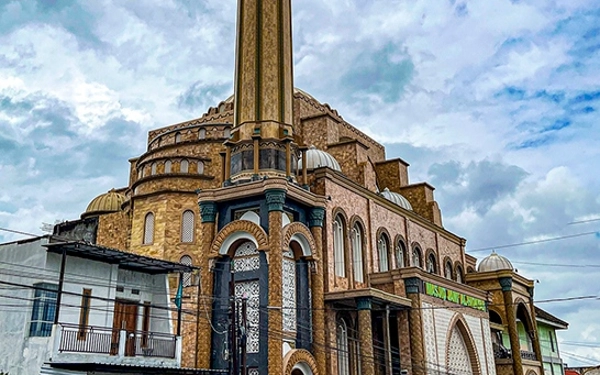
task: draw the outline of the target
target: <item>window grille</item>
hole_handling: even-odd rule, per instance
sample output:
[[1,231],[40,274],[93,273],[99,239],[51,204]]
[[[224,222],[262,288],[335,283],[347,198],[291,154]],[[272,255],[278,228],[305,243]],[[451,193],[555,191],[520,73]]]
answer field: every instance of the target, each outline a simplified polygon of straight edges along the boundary
[[348,334],[346,322],[342,319],[339,319],[337,327],[337,346],[338,368],[338,375],[349,375],[350,362],[349,359],[349,347]]
[[154,214],[152,213],[148,213],[145,218],[144,227],[144,234],[143,243],[145,244],[149,244],[153,243],[154,227]]
[[[183,287],[187,287],[192,285],[192,273],[190,272],[184,272],[183,275],[182,283]],[[189,255],[185,255],[180,258],[180,263],[187,266],[191,266],[192,264],[192,259]]]
[[192,210],[187,210],[182,214],[181,233],[181,242],[188,243],[193,242],[194,234],[194,214]]

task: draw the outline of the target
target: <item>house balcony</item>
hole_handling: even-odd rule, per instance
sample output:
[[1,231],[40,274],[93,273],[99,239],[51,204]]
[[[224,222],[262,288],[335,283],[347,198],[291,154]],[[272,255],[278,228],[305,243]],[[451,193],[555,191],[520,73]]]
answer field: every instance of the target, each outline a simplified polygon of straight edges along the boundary
[[56,324],[53,328],[53,345],[51,363],[96,363],[119,364],[152,365],[158,365],[178,367],[181,362],[181,337],[165,333],[118,330],[111,328],[88,326],[82,327],[78,325],[66,324]]

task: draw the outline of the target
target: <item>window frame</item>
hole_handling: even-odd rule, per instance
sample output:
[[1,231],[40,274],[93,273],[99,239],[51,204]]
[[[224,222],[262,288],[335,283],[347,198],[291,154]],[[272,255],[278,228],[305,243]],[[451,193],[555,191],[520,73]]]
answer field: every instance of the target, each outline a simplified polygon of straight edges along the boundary
[[364,252],[363,250],[364,232],[359,222],[355,222],[351,231],[352,234],[351,239],[352,252],[353,270],[354,282],[365,283],[364,274],[365,276],[364,265]]
[[52,327],[54,323],[57,306],[58,292],[58,284],[44,282],[43,282],[33,284],[33,304],[30,318],[29,337],[50,337],[52,332]]
[[[155,216],[153,212],[148,212],[144,217],[144,222],[142,244],[145,245],[150,245],[154,243],[155,221]],[[151,229],[150,227],[150,223],[149,218],[151,221]]]
[[346,265],[345,242],[345,222],[340,215],[336,215],[334,221],[333,226],[334,266],[334,274],[338,277],[346,277]]

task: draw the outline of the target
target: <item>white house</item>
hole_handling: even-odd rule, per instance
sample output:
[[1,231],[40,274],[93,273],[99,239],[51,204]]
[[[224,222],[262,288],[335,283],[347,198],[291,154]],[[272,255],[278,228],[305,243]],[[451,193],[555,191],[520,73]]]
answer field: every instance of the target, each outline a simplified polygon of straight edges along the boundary
[[180,273],[180,277],[193,272],[193,267],[132,254],[79,241],[57,241],[50,235],[0,245],[0,371],[14,375],[51,374],[153,373],[170,374],[206,373],[206,370],[185,370],[180,368],[181,354],[181,338],[178,334],[177,308],[171,300],[168,279],[168,273]]

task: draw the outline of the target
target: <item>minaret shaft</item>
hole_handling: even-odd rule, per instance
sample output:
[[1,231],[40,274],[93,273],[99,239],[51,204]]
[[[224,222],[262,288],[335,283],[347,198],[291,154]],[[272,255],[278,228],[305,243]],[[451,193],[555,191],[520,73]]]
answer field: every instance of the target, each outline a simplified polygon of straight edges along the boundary
[[279,125],[275,130],[275,124],[293,125],[293,73],[291,19],[291,7],[290,0],[238,0],[238,23],[236,54],[235,97],[235,114],[234,125],[239,132],[239,140],[252,138],[256,125],[274,124],[262,130],[260,135],[265,138],[279,138]]
[[292,38],[291,17],[291,0],[238,0],[234,101],[234,129],[230,141],[226,144],[230,149],[230,161],[226,184],[266,176],[278,176],[294,179],[297,159],[297,148],[293,141],[293,95],[294,91],[293,80]]

